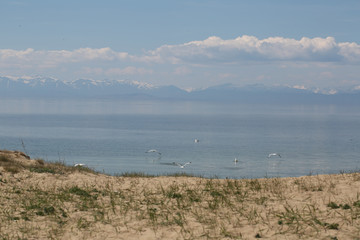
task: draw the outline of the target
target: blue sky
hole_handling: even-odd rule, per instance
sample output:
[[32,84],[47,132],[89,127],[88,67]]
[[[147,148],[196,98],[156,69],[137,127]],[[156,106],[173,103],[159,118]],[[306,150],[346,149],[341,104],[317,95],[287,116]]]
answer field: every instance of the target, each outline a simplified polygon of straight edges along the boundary
[[201,88],[228,83],[240,86],[251,84],[282,85],[298,88],[316,88],[327,89],[360,88],[360,1],[351,0],[285,1],[281,0],[267,1],[254,0],[234,1],[229,0],[207,1],[203,0],[161,1],[135,0],[100,1],[86,0],[71,1],[31,0],[0,0],[0,76],[48,76],[68,81],[80,78],[89,78],[97,80],[112,79],[134,80],[150,83],[154,85],[175,85],[184,89]]

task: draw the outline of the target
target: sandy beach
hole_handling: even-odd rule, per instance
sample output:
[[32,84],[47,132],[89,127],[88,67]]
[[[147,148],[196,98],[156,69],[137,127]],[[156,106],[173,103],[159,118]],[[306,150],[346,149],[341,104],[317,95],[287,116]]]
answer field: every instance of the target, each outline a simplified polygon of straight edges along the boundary
[[125,176],[110,176],[97,173],[85,167],[66,166],[61,163],[47,163],[40,159],[31,159],[22,152],[1,150],[0,158],[0,239],[258,239],[360,239],[360,173],[341,173],[334,175],[319,175],[294,178],[240,179],[210,179],[185,176],[148,177],[137,174]]

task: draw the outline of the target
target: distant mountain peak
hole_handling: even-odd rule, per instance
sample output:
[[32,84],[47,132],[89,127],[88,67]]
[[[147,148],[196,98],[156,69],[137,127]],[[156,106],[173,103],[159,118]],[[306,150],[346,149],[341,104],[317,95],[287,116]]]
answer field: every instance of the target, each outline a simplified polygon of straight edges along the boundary
[[71,81],[65,81],[50,77],[36,76],[32,77],[28,76],[15,77],[11,76],[0,76],[0,97],[18,98],[16,97],[29,98],[93,98],[120,99],[145,100],[176,100],[199,101],[226,101],[234,103],[285,103],[289,102],[298,103],[310,103],[339,102],[354,103],[359,102],[360,96],[360,86],[355,86],[344,90],[311,88],[301,85],[283,86],[285,85],[269,86],[262,84],[253,84],[240,87],[230,83],[210,87],[203,89],[182,89],[173,85],[163,86],[155,86],[149,83],[138,81],[133,81],[120,79],[112,80],[79,79]]
[[137,81],[121,80],[103,80],[85,79],[78,79],[71,81],[69,84],[77,88],[81,86],[94,86],[105,87],[117,85],[125,85],[132,86],[136,87],[140,89],[151,89],[156,87],[154,85],[144,82]]
[[138,87],[139,88],[146,89],[150,89],[155,88],[155,86],[151,84],[145,82],[135,81],[125,81],[125,83],[133,85]]

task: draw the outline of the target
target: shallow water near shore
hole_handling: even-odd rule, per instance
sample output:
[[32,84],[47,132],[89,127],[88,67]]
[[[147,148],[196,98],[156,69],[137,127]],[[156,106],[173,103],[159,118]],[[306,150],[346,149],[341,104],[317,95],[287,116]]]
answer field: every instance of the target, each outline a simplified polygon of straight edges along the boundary
[[[289,106],[222,104],[191,102],[148,102],[78,101],[1,100],[0,115],[0,148],[4,149],[24,151],[33,158],[42,158],[48,161],[63,161],[67,164],[83,163],[96,170],[111,174],[119,174],[127,172],[141,172],[146,174],[163,175],[183,172],[206,177],[233,178],[246,178],[299,176],[311,174],[338,173],[342,171],[351,171],[360,169],[360,112],[357,106],[348,106],[322,105],[318,106],[304,105]],[[181,163],[192,162],[183,169],[173,164],[175,162]],[[267,157],[269,153],[280,153],[281,157]],[[150,149],[156,149],[162,154],[145,152]],[[237,157],[238,163],[233,162]]]

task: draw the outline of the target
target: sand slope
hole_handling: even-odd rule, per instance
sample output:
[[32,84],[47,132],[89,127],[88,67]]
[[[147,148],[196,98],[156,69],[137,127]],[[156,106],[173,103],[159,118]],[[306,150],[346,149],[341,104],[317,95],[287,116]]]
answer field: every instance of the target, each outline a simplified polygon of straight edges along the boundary
[[258,238],[271,239],[360,239],[360,173],[331,175],[309,176],[297,178],[247,179],[240,180],[218,179],[209,179],[190,177],[116,177],[95,173],[85,168],[68,167],[58,163],[46,163],[41,160],[31,160],[22,152],[0,151],[0,239],[254,239]]

